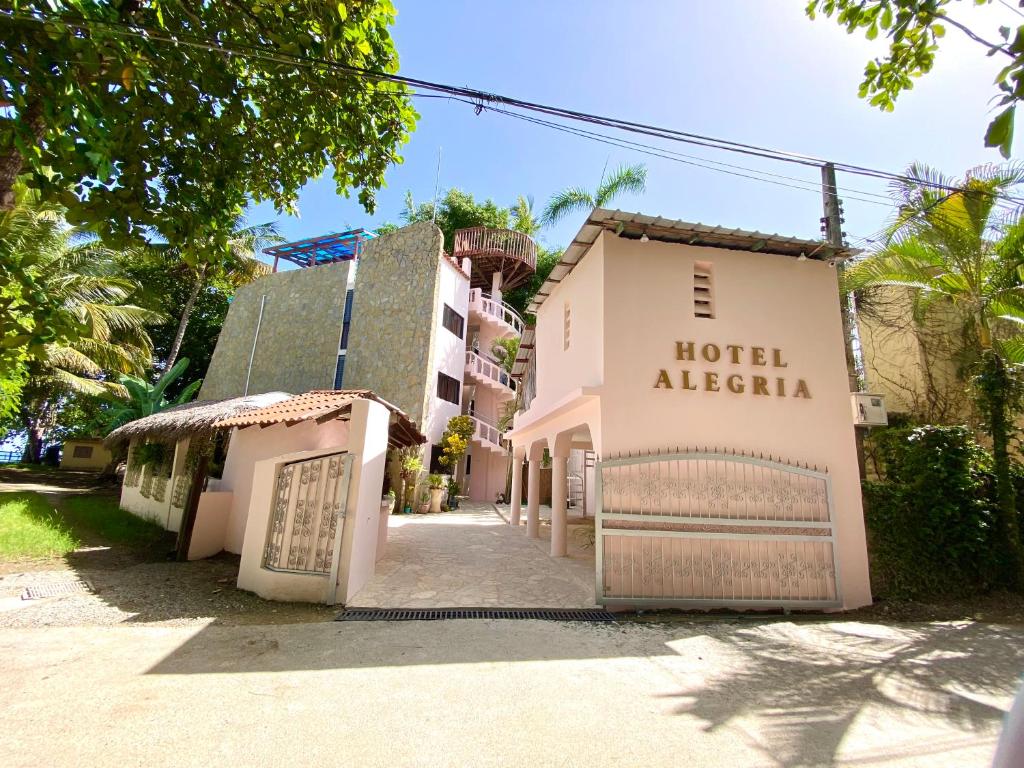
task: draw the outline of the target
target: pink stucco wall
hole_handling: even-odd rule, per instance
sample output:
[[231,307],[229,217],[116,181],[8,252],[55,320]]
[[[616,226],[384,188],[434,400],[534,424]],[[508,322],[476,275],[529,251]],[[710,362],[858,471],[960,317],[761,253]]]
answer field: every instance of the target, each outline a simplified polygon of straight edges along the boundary
[[246,526],[253,480],[253,467],[256,462],[283,454],[300,451],[315,450],[347,443],[348,423],[340,421],[331,421],[322,425],[306,422],[290,427],[280,424],[263,429],[257,426],[234,430],[231,436],[228,453],[221,479],[210,485],[211,490],[230,491],[234,494],[225,532],[223,549],[235,553],[241,553]]
[[[252,481],[242,547],[238,586],[272,600],[315,602],[329,601],[343,603],[353,596],[373,574],[377,557],[381,496],[388,437],[389,410],[378,403],[366,399],[353,403],[351,416],[344,433],[337,431],[338,422],[310,426],[317,432],[333,424],[332,437],[325,436],[319,448],[277,454],[249,465]],[[339,529],[342,537],[338,569],[338,583],[331,585],[326,575],[291,573],[271,570],[261,567],[273,503],[275,482],[279,469],[286,463],[304,460],[338,450],[346,450],[354,457],[349,478],[345,518]]]
[[[546,300],[537,317],[537,397],[526,412],[517,416],[513,442],[533,452],[575,433],[574,440],[589,433],[596,451],[605,459],[630,452],[704,447],[760,453],[828,469],[833,487],[839,565],[845,607],[870,603],[866,547],[835,270],[825,263],[776,255],[624,239],[605,232],[572,272]],[[694,316],[693,272],[695,260],[712,264],[715,318]],[[572,333],[569,351],[563,350],[563,307],[572,306]],[[699,360],[677,360],[677,342],[693,343]],[[699,358],[703,344],[717,345],[721,358],[712,363]],[[745,385],[742,393],[729,391],[727,381],[737,374]],[[793,397],[799,379],[804,381],[811,398]],[[768,394],[756,394],[754,376],[764,377]],[[683,389],[682,371],[686,370],[697,391]],[[673,387],[656,386],[664,369]],[[777,396],[777,378],[785,379],[786,396]],[[773,366],[773,349],[778,349],[784,368]],[[742,346],[733,364],[727,345]],[[765,349],[763,361],[753,347]]]

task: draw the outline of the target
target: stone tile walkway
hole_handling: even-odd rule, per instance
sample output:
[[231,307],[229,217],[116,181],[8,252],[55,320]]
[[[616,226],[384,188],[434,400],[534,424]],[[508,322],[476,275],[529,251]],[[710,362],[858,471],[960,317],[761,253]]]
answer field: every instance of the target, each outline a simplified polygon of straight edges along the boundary
[[349,602],[350,607],[408,608],[459,607],[581,608],[594,606],[594,570],[592,548],[589,556],[574,549],[572,558],[553,558],[548,555],[548,540],[532,540],[526,537],[524,527],[514,530],[488,505],[480,504],[453,512],[430,515],[391,516],[386,555],[377,563],[375,577]]

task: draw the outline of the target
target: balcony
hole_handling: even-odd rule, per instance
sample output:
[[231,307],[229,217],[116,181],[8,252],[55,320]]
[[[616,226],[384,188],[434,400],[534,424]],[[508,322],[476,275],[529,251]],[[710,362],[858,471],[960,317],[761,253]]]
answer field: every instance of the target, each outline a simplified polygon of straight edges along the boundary
[[496,301],[479,289],[474,287],[469,294],[469,312],[478,314],[486,321],[498,325],[500,336],[520,338],[524,332],[525,323],[522,317],[514,310],[503,302]]
[[467,350],[465,373],[469,379],[479,384],[492,387],[500,401],[515,399],[517,391],[517,383],[502,366],[474,352]]
[[493,425],[477,417],[470,414],[475,426],[475,430],[471,440],[480,444],[483,448],[503,454],[507,454],[507,449],[503,446],[501,432]]
[[455,231],[452,256],[460,261],[467,257],[472,261],[471,288],[489,288],[492,284],[492,275],[497,272],[502,273],[502,290],[511,290],[525,283],[536,270],[536,243],[527,235],[511,230],[477,227]]

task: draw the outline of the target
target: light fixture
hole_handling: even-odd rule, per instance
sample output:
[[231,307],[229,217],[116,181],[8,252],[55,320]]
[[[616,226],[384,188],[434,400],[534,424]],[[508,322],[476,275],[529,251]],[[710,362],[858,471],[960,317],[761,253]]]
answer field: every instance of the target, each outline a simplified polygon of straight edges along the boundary
[[649,241],[649,238],[646,232],[643,232],[640,238],[640,242],[645,243]]

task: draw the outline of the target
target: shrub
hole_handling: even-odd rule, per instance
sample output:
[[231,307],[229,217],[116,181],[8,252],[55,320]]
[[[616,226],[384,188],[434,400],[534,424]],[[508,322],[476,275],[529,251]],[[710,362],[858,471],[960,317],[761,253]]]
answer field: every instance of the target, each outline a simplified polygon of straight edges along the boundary
[[872,569],[873,590],[876,595],[898,598],[919,598],[929,596],[960,596],[989,589],[993,570],[991,558],[994,501],[992,491],[991,458],[976,442],[965,427],[924,427],[883,430],[872,438],[882,459],[883,481],[864,483],[865,515]]

